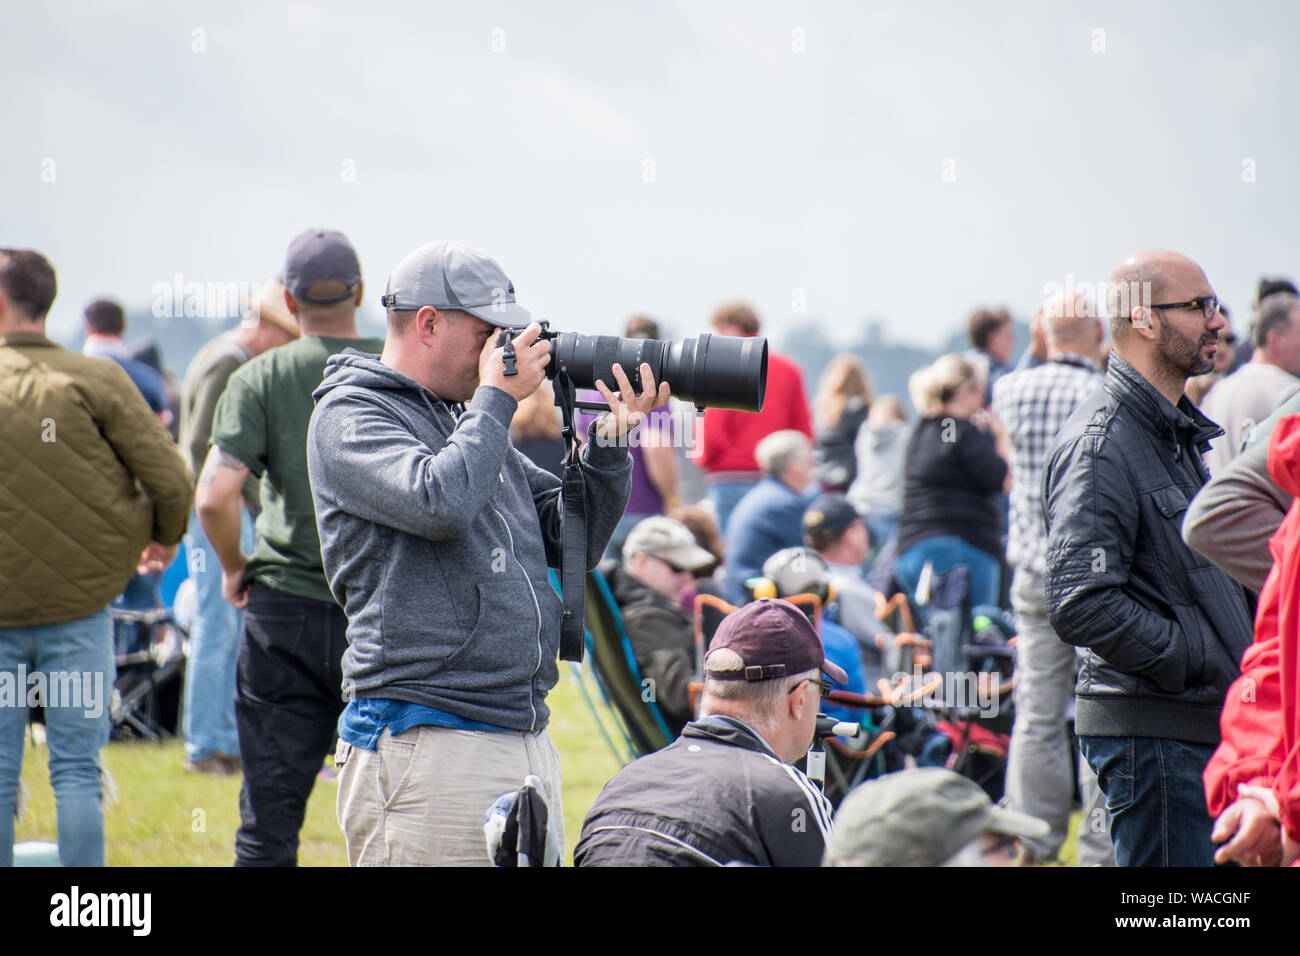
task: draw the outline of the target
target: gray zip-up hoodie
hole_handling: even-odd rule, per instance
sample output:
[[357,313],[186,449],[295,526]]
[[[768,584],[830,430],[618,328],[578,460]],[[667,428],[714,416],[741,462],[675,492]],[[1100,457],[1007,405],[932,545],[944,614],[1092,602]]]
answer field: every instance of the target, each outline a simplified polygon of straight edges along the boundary
[[[429,706],[469,719],[523,731],[538,731],[548,724],[547,692],[556,684],[561,602],[548,581],[547,568],[560,564],[560,481],[513,449],[507,431],[518,403],[500,388],[481,386],[459,414],[413,380],[351,348],[329,359],[308,431],[308,463],[325,570],[332,592],[347,614],[349,647],[343,658],[345,696],[402,700]],[[594,568],[627,504],[632,462],[626,448],[588,441],[580,456],[586,481],[588,565]]]

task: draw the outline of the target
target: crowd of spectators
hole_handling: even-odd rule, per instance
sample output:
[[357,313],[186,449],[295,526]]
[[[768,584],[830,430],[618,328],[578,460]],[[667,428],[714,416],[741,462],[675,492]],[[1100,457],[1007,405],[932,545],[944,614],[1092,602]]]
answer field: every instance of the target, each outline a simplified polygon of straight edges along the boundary
[[[677,742],[620,772],[591,810],[578,843],[579,864],[692,863],[974,864],[1052,861],[1062,850],[1078,786],[1080,862],[1128,865],[1292,863],[1300,831],[1294,592],[1300,353],[1300,299],[1289,281],[1262,280],[1244,355],[1204,271],[1176,253],[1143,252],[1122,261],[1103,300],[1055,295],[1040,305],[1018,363],[1011,313],[982,307],[969,318],[970,351],[940,356],[910,377],[909,400],[874,393],[861,358],[845,353],[828,363],[810,400],[798,365],[772,351],[761,413],[710,408],[698,419],[643,368],[639,393],[619,368],[584,398],[606,400],[613,413],[578,417],[590,563],[608,579],[641,677]],[[12,493],[1,500],[0,668],[39,670],[57,659],[112,679],[110,606],[158,607],[160,574],[183,541],[197,599],[185,685],[186,770],[243,777],[235,860],[242,865],[294,864],[307,796],[318,778],[339,774],[339,814],[352,864],[476,862],[482,796],[530,773],[559,808],[559,764],[546,732],[561,604],[546,578],[561,552],[565,438],[545,371],[550,352],[496,261],[452,242],[415,249],[388,277],[386,338],[363,339],[355,323],[363,289],[357,253],[342,234],[310,229],[291,243],[280,277],[258,289],[240,326],[204,345],[176,388],[156,351],[128,349],[123,308],[107,299],[87,306],[83,355],[69,354],[44,336],[55,272],[38,253],[0,249],[0,436]],[[809,746],[817,711],[855,721],[854,712],[819,698],[831,688],[866,695],[890,684],[898,651],[881,610],[896,591],[917,602],[930,578],[966,567],[967,607],[988,608],[1014,632],[1017,663],[1004,810],[948,770],[906,769],[866,784],[845,798],[837,828],[830,806],[795,765]],[[109,722],[46,706],[63,863],[104,862],[99,759]],[[8,862],[22,748],[18,710],[0,709],[0,863]],[[692,609],[700,593],[734,605],[698,661]],[[753,307],[731,302],[713,314],[714,333],[754,337],[762,328]],[[513,344],[522,374],[508,373],[496,330],[529,327]],[[796,839],[769,839],[794,811],[808,820]],[[624,335],[660,339],[656,320],[635,316]],[[483,770],[435,782],[434,763]],[[685,495],[693,471],[704,476],[701,501]],[[817,613],[786,602],[813,594]]]

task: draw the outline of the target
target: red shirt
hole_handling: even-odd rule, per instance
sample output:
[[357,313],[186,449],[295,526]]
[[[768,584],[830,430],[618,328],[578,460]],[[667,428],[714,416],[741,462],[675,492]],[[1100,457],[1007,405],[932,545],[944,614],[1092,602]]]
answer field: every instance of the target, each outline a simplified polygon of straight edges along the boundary
[[757,414],[728,409],[706,409],[698,436],[700,445],[697,463],[715,480],[722,480],[724,472],[745,472],[757,474],[760,470],[754,456],[754,447],[766,436],[780,430],[795,429],[813,439],[812,423],[801,371],[792,360],[769,352],[767,386],[763,410]]
[[[1269,545],[1275,563],[1260,595],[1254,642],[1242,658],[1242,673],[1228,691],[1221,717],[1222,740],[1203,775],[1210,814],[1217,818],[1237,797],[1240,784],[1271,788],[1278,803],[1282,825],[1293,839],[1300,839],[1300,670],[1296,667],[1300,652],[1300,497],[1296,498]],[[1270,437],[1267,468],[1279,487],[1293,495],[1300,496],[1300,414],[1281,418]]]

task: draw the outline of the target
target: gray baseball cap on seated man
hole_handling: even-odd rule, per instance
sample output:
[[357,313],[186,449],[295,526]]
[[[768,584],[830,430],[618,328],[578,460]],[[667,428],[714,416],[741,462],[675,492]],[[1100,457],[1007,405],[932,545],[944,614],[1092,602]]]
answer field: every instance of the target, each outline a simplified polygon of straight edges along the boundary
[[427,305],[442,310],[464,311],[495,326],[509,329],[525,326],[532,321],[531,312],[517,305],[513,284],[495,260],[458,242],[443,240],[422,245],[403,258],[392,271],[382,303],[387,309],[415,311]]
[[319,305],[336,304],[356,295],[362,284],[360,264],[356,252],[346,236],[337,231],[313,228],[305,231],[293,239],[287,252],[284,270],[284,285],[296,301]]
[[635,554],[644,553],[658,557],[680,571],[693,571],[717,561],[713,554],[697,545],[694,536],[686,526],[675,520],[664,516],[651,516],[637,523],[626,538],[622,552],[624,561],[628,563]]
[[1051,828],[1045,821],[994,805],[981,787],[970,779],[944,768],[919,768],[891,773],[850,790],[835,815],[834,826],[822,865],[875,866],[938,866],[950,861],[981,834],[986,832],[1019,837],[1045,838]]

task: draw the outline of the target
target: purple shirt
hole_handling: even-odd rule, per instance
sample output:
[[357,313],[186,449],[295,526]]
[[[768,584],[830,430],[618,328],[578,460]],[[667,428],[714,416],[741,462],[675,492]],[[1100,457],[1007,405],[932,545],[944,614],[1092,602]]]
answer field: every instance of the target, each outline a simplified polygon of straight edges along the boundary
[[[630,446],[629,450],[633,463],[629,499],[624,514],[631,516],[645,516],[663,514],[664,502],[651,481],[645,462],[644,450],[639,441],[647,429],[667,432],[670,438],[673,434],[673,417],[670,407],[662,407],[651,410],[646,419],[629,432]],[[591,423],[597,418],[595,414],[580,411],[577,422],[579,434],[585,436]],[[601,401],[599,393],[592,390],[580,390],[577,397],[582,400]]]

